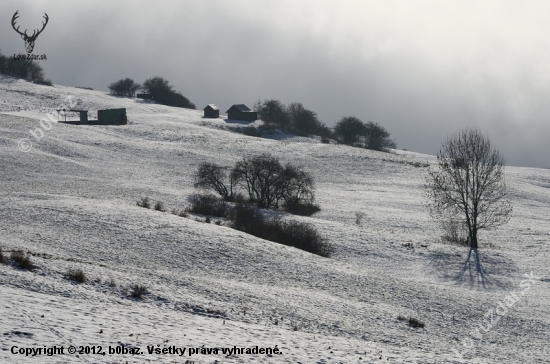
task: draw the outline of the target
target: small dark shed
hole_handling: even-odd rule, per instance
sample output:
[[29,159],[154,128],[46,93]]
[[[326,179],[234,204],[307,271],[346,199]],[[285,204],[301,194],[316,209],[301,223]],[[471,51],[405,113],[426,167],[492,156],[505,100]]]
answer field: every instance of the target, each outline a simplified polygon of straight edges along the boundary
[[143,93],[141,94],[137,94],[136,97],[142,99],[153,99],[152,95],[151,94]]
[[119,109],[114,109],[98,110],[98,119],[97,123],[101,125],[125,124],[127,124],[126,108],[121,108]]
[[204,117],[211,118],[218,118],[219,116],[219,109],[216,105],[212,104],[208,104],[204,109]]
[[227,109],[228,119],[248,121],[253,121],[257,120],[257,113],[253,111],[250,110],[246,105],[242,104],[238,104],[231,106],[231,107],[228,111]]

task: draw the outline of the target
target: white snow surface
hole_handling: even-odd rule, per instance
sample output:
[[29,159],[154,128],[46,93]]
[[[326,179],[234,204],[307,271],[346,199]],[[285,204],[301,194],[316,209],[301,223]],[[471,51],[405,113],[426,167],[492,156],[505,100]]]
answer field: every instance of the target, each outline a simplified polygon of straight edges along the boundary
[[[0,363],[14,363],[276,363],[550,363],[550,285],[549,260],[550,211],[550,170],[507,166],[506,176],[514,209],[510,222],[497,230],[481,233],[480,259],[488,274],[482,281],[472,266],[465,265],[469,249],[441,242],[441,229],[430,219],[424,200],[426,164],[434,164],[435,157],[407,151],[383,153],[281,134],[268,138],[253,138],[230,130],[235,125],[223,119],[203,119],[202,111],[167,107],[148,101],[110,96],[103,92],[60,86],[48,87],[0,76],[0,247],[6,257],[18,249],[29,253],[37,268],[33,273],[10,264],[0,264]],[[244,157],[266,152],[307,169],[314,175],[321,212],[309,217],[281,215],[313,224],[334,247],[333,257],[325,258],[248,235],[226,226],[206,223],[203,216],[178,217],[169,211],[184,208],[195,191],[192,177],[199,163],[207,161],[229,166]],[[78,109],[89,109],[93,118],[97,109],[126,107],[130,124],[121,126],[53,124],[38,141],[28,132],[42,127],[38,121],[63,103],[67,95],[78,101]],[[28,356],[11,353],[12,348],[38,348],[64,346],[133,347],[141,348],[142,354]],[[200,354],[200,348],[276,347],[282,354]],[[197,355],[147,354],[147,347],[197,348]],[[146,196],[166,204],[167,213],[136,206],[136,202]],[[89,279],[81,285],[64,278],[68,269],[81,269]],[[148,291],[141,300],[128,295],[134,284],[144,285]],[[426,323],[424,328],[412,328],[397,316],[412,317]],[[515,291],[518,301],[504,310],[498,305]],[[485,331],[478,328],[481,322],[490,322],[489,311],[501,316]],[[32,141],[32,150],[23,153],[17,146],[22,138]],[[521,285],[527,273],[534,274],[523,296]],[[356,211],[365,214],[360,225],[356,224]]]

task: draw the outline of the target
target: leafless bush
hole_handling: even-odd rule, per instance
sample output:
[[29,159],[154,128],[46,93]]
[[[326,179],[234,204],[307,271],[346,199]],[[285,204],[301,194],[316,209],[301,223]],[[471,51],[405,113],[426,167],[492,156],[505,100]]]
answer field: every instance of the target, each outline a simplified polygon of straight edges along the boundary
[[137,206],[147,208],[151,208],[152,204],[151,200],[147,197],[145,197],[140,200],[140,201],[137,202]]
[[230,209],[229,205],[225,202],[219,199],[213,195],[202,195],[196,194],[191,197],[191,206],[188,210],[188,212],[196,213],[206,215],[220,217],[226,217],[230,214]]
[[87,279],[84,273],[81,269],[69,269],[66,274],[67,279],[80,283],[84,283]]
[[32,262],[29,255],[25,255],[22,251],[16,251],[11,253],[10,258],[20,266],[20,267],[29,271],[34,271],[36,267]]
[[147,288],[143,285],[139,284],[137,284],[132,287],[132,289],[131,296],[135,298],[142,299],[142,296],[148,292]]
[[158,201],[155,203],[154,210],[158,211],[165,212],[166,210],[163,203],[159,201]]
[[266,226],[267,230],[264,234],[268,240],[274,241],[281,244],[292,246],[311,253],[325,257],[329,257],[332,253],[332,249],[320,235],[317,231],[314,226],[309,224],[295,221],[286,222],[278,220],[270,220]]
[[287,212],[295,215],[306,216],[310,216],[320,211],[321,210],[320,206],[315,204],[311,202],[304,202],[297,198],[293,197],[283,203],[283,209]]
[[282,166],[279,160],[275,157],[269,154],[263,154],[252,158],[245,158],[237,163],[232,171],[232,178],[235,183],[247,192],[250,201],[257,203],[259,207],[265,208],[278,207],[281,202],[289,202],[293,199],[305,204],[314,202],[314,186],[313,177],[307,172],[299,168],[289,164]]
[[235,229],[239,230],[255,235],[253,232],[254,231],[260,230],[264,219],[260,212],[254,205],[248,204],[242,202],[238,202],[235,206],[231,213],[230,217],[233,221],[232,225]]
[[194,188],[202,188],[208,190],[212,190],[219,194],[224,199],[230,202],[233,198],[233,180],[230,176],[227,182],[227,176],[226,169],[223,167],[213,163],[201,163],[195,175],[195,181]]
[[234,210],[233,219],[233,227],[237,229],[266,240],[269,240],[281,244],[295,247],[302,250],[325,257],[329,257],[332,252],[331,246],[323,239],[312,225],[295,221],[287,222],[275,219],[266,219],[257,208],[252,205],[237,204]]
[[411,317],[408,322],[409,326],[416,328],[424,328],[425,326],[425,324],[417,319]]

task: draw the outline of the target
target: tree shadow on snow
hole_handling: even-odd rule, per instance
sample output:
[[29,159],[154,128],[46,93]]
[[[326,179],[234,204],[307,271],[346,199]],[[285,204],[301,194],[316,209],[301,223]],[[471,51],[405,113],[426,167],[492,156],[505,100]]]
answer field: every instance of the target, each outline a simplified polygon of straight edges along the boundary
[[473,288],[492,289],[496,288],[503,289],[509,288],[512,283],[511,279],[512,273],[516,272],[517,268],[513,262],[499,254],[486,250],[470,249],[464,260],[462,253],[433,252],[431,258],[438,274],[443,280],[453,282],[457,285],[466,286]]

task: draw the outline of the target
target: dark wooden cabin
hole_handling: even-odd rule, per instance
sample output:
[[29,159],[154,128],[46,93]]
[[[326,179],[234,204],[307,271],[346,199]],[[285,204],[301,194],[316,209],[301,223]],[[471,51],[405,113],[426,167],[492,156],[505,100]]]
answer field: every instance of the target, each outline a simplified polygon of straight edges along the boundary
[[257,120],[257,113],[253,111],[250,110],[246,105],[242,104],[238,104],[231,106],[231,107],[228,111],[227,109],[228,119],[248,121],[253,121]]
[[204,109],[204,117],[209,118],[218,118],[219,116],[219,109],[216,105],[212,104],[208,104]]

